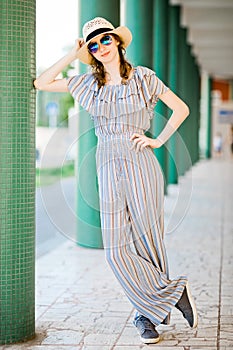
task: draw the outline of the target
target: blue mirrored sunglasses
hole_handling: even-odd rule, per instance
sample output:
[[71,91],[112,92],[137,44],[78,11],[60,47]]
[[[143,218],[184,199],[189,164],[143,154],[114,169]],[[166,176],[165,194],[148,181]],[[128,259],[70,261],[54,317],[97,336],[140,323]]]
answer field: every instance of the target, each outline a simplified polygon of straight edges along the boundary
[[[100,39],[100,43],[107,46],[111,44],[113,40],[111,36],[110,35],[106,35],[104,36]],[[99,44],[97,42],[93,42],[88,45],[88,49],[91,54],[93,54],[97,52],[99,48]]]

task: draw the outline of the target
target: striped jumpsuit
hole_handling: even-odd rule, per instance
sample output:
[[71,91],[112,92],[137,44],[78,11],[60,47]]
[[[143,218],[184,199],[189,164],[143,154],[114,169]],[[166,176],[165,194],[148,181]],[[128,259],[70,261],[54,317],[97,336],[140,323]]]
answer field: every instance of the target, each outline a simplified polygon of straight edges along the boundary
[[169,90],[151,69],[139,66],[134,69],[133,77],[125,84],[115,85],[106,85],[98,89],[97,83],[91,73],[74,76],[68,80],[68,88],[73,96],[85,110],[89,112],[94,122],[95,130],[98,140],[96,158],[99,192],[101,226],[105,251],[106,259],[137,313],[149,318],[157,327],[161,322],[168,323],[170,311],[180,298],[187,282],[185,275],[169,280],[166,253],[163,240],[164,231],[163,222],[163,176],[158,162],[151,147],[147,147],[142,150],[137,150],[130,138],[134,132],[143,134],[150,126],[150,121],[154,115],[154,109],[159,95]]

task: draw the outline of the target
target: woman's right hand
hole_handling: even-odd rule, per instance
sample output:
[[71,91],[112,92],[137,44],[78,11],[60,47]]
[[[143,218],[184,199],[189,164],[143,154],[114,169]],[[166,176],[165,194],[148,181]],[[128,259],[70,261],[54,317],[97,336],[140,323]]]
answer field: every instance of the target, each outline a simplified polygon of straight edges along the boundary
[[75,42],[74,46],[71,51],[71,53],[75,60],[77,57],[77,55],[80,48],[84,45],[84,41],[83,38],[79,38],[75,40]]

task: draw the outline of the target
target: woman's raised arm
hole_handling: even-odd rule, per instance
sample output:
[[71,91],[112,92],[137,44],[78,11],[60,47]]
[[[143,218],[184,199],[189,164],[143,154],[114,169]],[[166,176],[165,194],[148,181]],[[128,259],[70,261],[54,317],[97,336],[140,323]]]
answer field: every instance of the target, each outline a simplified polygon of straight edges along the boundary
[[45,71],[36,79],[35,78],[34,84],[35,88],[41,90],[55,92],[66,92],[68,91],[66,79],[65,78],[61,79],[56,79],[56,78],[62,71],[68,65],[77,58],[77,53],[83,43],[83,39],[78,38],[75,42],[75,44],[72,50],[66,55],[49,68]]

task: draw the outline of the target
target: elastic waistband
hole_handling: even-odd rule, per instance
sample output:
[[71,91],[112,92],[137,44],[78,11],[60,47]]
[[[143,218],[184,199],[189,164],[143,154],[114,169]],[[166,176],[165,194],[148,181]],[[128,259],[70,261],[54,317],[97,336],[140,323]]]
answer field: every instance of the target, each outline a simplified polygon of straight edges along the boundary
[[98,139],[97,148],[103,150],[110,150],[116,152],[121,152],[125,149],[130,149],[132,146],[132,141],[130,141],[130,137],[132,136],[132,131],[131,133],[117,134],[106,135],[103,137],[99,137]]
[[[103,144],[111,142],[128,141],[130,141],[130,137],[132,136],[134,132],[131,131],[129,132],[118,134],[111,134],[102,136],[98,136],[98,144]],[[143,132],[138,132],[137,130],[137,133],[143,134]]]
[[112,134],[101,136],[98,137],[98,143],[100,144],[107,143],[112,141],[115,142],[113,141],[124,140],[129,140],[132,134],[132,132],[130,133],[114,134]]

